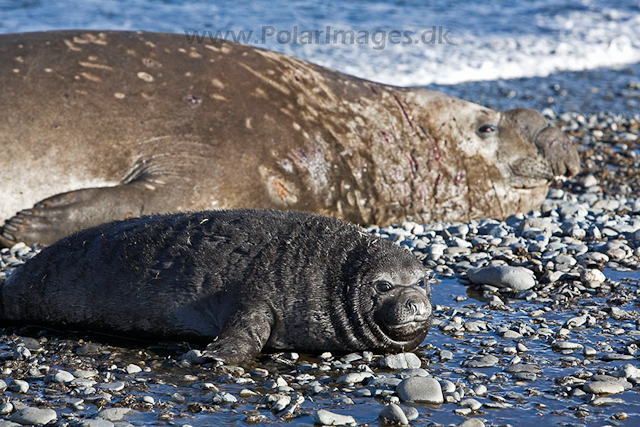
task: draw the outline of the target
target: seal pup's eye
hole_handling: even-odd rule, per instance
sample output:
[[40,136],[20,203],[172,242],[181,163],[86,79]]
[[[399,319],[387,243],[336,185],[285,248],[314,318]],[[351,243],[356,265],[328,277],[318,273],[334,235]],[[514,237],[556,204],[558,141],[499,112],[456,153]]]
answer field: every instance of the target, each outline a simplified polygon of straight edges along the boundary
[[374,282],[374,285],[377,291],[383,293],[390,291],[394,286],[390,283],[387,281],[382,280]]
[[481,124],[476,130],[476,132],[480,137],[485,138],[494,134],[497,130],[497,126],[492,124]]

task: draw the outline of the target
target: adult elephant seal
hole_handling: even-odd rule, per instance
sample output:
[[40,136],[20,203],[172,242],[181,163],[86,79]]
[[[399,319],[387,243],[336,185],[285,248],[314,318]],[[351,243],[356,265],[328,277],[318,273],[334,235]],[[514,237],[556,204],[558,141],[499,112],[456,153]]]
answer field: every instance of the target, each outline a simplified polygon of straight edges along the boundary
[[211,343],[204,355],[233,364],[251,359],[263,350],[294,349],[307,352],[376,350],[381,351],[411,350],[423,342],[431,321],[432,310],[425,268],[410,252],[337,219],[294,212],[238,210],[151,216],[106,224],[76,233],[48,247],[8,277],[1,288],[0,320],[107,332],[136,337],[188,340],[206,340]]
[[567,137],[533,110],[518,109],[499,112],[427,89],[393,87],[358,79],[288,56],[240,44],[205,41],[201,44],[177,34],[66,31],[0,35],[0,218],[7,221],[0,233],[2,245],[11,245],[17,241],[51,243],[71,232],[107,221],[152,213],[221,208],[275,208],[319,213],[363,224],[373,223],[382,225],[404,221],[460,221],[481,217],[502,217],[539,207],[547,192],[549,181],[556,175],[577,173],[580,159]]

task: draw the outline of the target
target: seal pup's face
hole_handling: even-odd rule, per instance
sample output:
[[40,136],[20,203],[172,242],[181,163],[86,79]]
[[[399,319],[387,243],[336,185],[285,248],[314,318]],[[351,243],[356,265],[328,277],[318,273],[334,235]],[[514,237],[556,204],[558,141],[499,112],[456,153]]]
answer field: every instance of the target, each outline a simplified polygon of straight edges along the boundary
[[373,241],[371,248],[367,248],[366,262],[357,267],[358,271],[351,280],[357,282],[357,286],[350,286],[353,292],[351,300],[352,310],[360,314],[358,321],[362,327],[360,339],[370,336],[375,336],[376,345],[370,347],[387,350],[411,350],[422,343],[432,322],[432,310],[429,280],[430,274],[416,257],[407,251],[385,241]]

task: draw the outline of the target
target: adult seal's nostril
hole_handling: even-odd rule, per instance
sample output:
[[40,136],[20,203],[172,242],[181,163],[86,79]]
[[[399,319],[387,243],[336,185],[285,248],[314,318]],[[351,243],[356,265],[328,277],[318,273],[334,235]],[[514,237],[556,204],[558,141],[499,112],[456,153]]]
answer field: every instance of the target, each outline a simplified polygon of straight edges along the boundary
[[566,135],[559,129],[551,125],[547,125],[539,130],[535,137],[534,142],[545,158],[550,164],[555,175],[558,176],[565,175],[570,177],[576,175],[580,169],[580,158],[572,143]]

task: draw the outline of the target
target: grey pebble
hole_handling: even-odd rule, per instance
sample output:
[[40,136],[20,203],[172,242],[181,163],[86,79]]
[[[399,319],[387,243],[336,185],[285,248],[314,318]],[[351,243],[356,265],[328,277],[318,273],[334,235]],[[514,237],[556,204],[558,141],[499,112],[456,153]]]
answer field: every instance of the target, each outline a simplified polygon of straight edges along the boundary
[[619,394],[625,391],[623,384],[618,381],[593,381],[588,383],[583,386],[583,390],[588,393],[595,394]]
[[134,364],[130,364],[126,366],[125,371],[129,374],[133,374],[138,373],[142,371],[142,368],[139,366]]
[[442,390],[440,384],[436,379],[429,377],[412,377],[404,380],[398,385],[397,390],[398,395],[402,401],[407,402],[427,403],[436,404],[442,404],[444,401]]
[[[219,391],[214,394],[212,398],[212,402],[215,404],[227,404],[236,403],[238,400],[235,396],[227,392],[225,392]],[[287,404],[289,403],[288,401]]]
[[398,405],[394,404],[391,404],[384,407],[380,413],[378,417],[388,422],[393,424],[404,425],[408,425],[409,421],[402,409]]
[[358,424],[352,416],[338,414],[322,409],[318,410],[314,413],[314,420],[316,424],[334,426],[346,425],[353,426]]
[[458,427],[485,427],[485,425],[484,421],[478,418],[471,418],[458,425]]
[[55,373],[51,374],[50,378],[52,382],[57,383],[68,383],[74,380],[75,378],[72,374],[64,370],[57,370]]
[[472,269],[467,272],[467,276],[472,283],[493,285],[502,288],[507,288],[520,291],[529,289],[536,285],[535,277],[532,271],[523,267],[512,267],[504,266],[490,266]]
[[29,389],[29,385],[26,381],[15,379],[17,380],[13,380],[9,387],[10,390],[15,392],[24,394],[25,392],[26,394]]
[[123,390],[125,387],[125,383],[121,381],[117,381],[113,382],[100,384],[99,388],[106,391],[111,392],[117,392]]
[[572,342],[566,341],[557,341],[552,345],[552,349],[555,351],[572,351],[581,350],[583,349],[583,345],[579,343]]
[[399,353],[401,354],[388,355],[382,358],[379,362],[379,366],[395,370],[411,368],[421,368],[421,361],[418,356],[413,353]]
[[12,403],[10,402],[4,402],[4,403],[0,405],[0,416],[4,416],[10,414],[14,409],[14,407]]
[[342,376],[337,379],[337,383],[342,384],[355,384],[363,382],[365,380],[374,376],[374,374],[369,372],[356,372],[352,373],[349,373]]
[[491,355],[486,355],[482,356],[474,356],[470,359],[466,360],[463,364],[464,367],[473,368],[490,368],[496,365],[499,361],[498,357]]
[[126,415],[130,414],[133,410],[129,408],[108,408],[99,411],[94,418],[98,418],[114,422],[118,422],[123,420]]
[[445,362],[449,361],[453,359],[453,354],[451,351],[447,350],[440,350],[439,355],[440,360],[441,362]]
[[114,427],[114,423],[105,419],[84,419],[79,421],[78,426],[81,427]]
[[11,421],[16,422],[20,424],[33,425],[41,425],[46,424],[52,421],[57,419],[57,415],[56,411],[49,409],[42,409],[30,407],[27,407],[13,414],[10,418]]

